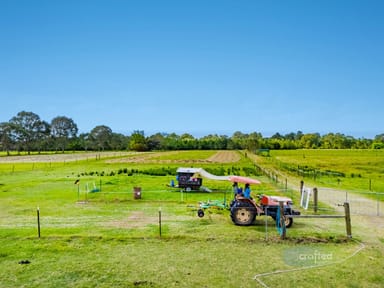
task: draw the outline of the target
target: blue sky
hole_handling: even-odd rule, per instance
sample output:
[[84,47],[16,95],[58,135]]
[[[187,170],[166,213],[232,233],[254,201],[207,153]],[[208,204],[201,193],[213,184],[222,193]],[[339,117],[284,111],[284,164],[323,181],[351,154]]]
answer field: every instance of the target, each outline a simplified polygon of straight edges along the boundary
[[8,121],[20,111],[32,111],[48,122],[57,116],[66,116],[73,119],[81,132],[88,132],[97,125],[107,125],[115,132],[129,134],[136,130],[143,130],[147,136],[157,132],[190,133],[198,137],[210,134],[231,135],[237,130],[244,133],[259,132],[266,136],[301,131],[305,133],[341,133],[359,138],[371,138],[384,132],[384,36],[384,1],[367,0],[313,0],[268,1],[264,0],[180,0],[176,1],[122,0],[0,0],[0,122]]

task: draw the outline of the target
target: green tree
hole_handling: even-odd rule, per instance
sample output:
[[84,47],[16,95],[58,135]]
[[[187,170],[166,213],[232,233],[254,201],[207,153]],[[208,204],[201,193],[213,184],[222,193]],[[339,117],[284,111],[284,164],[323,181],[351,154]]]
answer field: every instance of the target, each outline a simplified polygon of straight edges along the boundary
[[153,135],[152,135],[149,137],[147,139],[148,150],[152,151],[153,150],[166,150],[165,143],[165,134],[161,133],[157,133]]
[[225,136],[214,134],[210,134],[199,139],[198,143],[198,147],[199,149],[208,150],[222,150],[227,149],[228,142],[228,138]]
[[41,134],[43,129],[45,129],[43,122],[38,115],[32,112],[21,111],[15,116],[10,120],[11,126],[16,140],[20,146],[19,147],[19,152],[21,146],[29,155],[34,145],[35,145]]
[[148,151],[148,147],[146,139],[144,135],[144,131],[135,130],[131,135],[130,138],[129,145],[129,149],[135,151]]
[[106,149],[110,149],[110,142],[112,135],[112,130],[110,127],[103,125],[99,125],[92,129],[89,135],[89,139],[92,144],[93,148],[100,151],[100,150],[104,151]]
[[374,141],[376,142],[380,142],[384,143],[384,133],[377,135],[374,137]]
[[172,134],[167,134],[164,139],[164,146],[163,146],[165,150],[176,150],[180,149],[180,136],[175,133],[170,133]]
[[185,133],[180,136],[180,137],[178,145],[179,149],[186,150],[198,149],[198,140],[193,137],[193,135],[186,133]]
[[74,121],[70,118],[63,116],[58,116],[51,120],[51,134],[54,140],[57,148],[62,150],[63,154],[65,150],[68,143],[70,139],[75,138],[78,132],[78,130],[77,126]]
[[316,133],[310,133],[308,134],[304,134],[300,139],[300,145],[302,148],[309,149],[319,148],[320,146],[320,134]]
[[11,124],[7,122],[2,122],[4,123],[0,123],[0,147],[2,150],[7,152],[7,155],[10,155],[10,151],[14,142],[12,138],[12,126]]
[[127,149],[129,141],[128,137],[122,134],[118,133],[112,133],[109,143],[112,150],[119,150],[117,151],[125,150]]
[[36,134],[36,142],[35,140],[36,149],[39,153],[39,155],[42,150],[47,150],[48,144],[49,146],[50,136],[50,129],[51,127],[49,123],[45,121],[41,121],[39,125],[40,125],[39,129],[37,129]]
[[231,149],[245,149],[246,147],[248,135],[243,133],[239,131],[237,131],[232,135],[231,140],[232,140],[231,143],[232,147],[229,148]]
[[90,149],[92,145],[90,138],[90,133],[81,133],[77,139],[77,144],[76,146],[78,150],[83,150],[88,151],[88,149]]

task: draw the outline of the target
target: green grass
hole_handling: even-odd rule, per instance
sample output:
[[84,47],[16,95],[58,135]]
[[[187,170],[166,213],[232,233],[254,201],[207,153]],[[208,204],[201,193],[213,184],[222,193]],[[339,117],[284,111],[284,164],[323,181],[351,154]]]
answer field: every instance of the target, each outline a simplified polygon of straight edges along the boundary
[[270,152],[271,157],[258,157],[258,161],[262,162],[263,165],[269,166],[303,179],[307,182],[325,186],[358,191],[369,191],[384,192],[384,180],[383,176],[384,168],[384,150],[328,150],[323,149],[319,150],[275,150]]
[[[138,287],[257,287],[253,278],[256,274],[284,269],[294,269],[298,267],[285,264],[284,252],[297,246],[282,243],[272,245],[246,239],[236,241],[211,239],[202,241],[187,239],[118,239],[110,237],[69,237],[61,238],[53,237],[38,240],[34,239],[17,240],[17,246],[20,252],[15,255],[14,250],[15,244],[2,243],[2,277],[0,282],[3,287]],[[349,274],[349,283],[358,283],[359,279],[352,272],[336,266],[317,269],[316,273],[306,273],[305,277],[296,272],[261,279],[272,287],[282,287],[281,280],[289,287],[301,283],[303,287],[312,287],[314,280],[319,287],[343,287],[343,280],[336,278],[341,274]],[[308,245],[307,250],[321,249],[324,253],[331,254],[334,259],[343,259],[356,249],[356,245],[344,244],[342,248],[335,244],[329,244],[319,249],[319,245]],[[377,276],[370,283],[379,287],[382,277]],[[32,264],[24,265],[16,264],[21,259],[28,259]]]
[[[214,189],[214,193],[184,193],[166,186],[174,176],[156,176],[143,174],[103,176],[89,175],[89,171],[117,171],[123,168],[145,170],[165,167],[192,166],[191,160],[203,160],[213,155],[212,151],[194,151],[168,155],[157,153],[157,159],[165,160],[170,155],[172,161],[162,164],[150,162],[131,163],[113,162],[107,160],[120,158],[112,157],[71,162],[0,164],[0,287],[260,287],[259,283],[253,279],[256,274],[285,270],[289,272],[257,278],[269,287],[313,287],[313,282],[318,287],[380,287],[384,281],[381,270],[382,264],[384,235],[368,225],[353,225],[354,238],[366,242],[367,247],[353,258],[346,260],[361,245],[345,238],[345,225],[342,219],[323,219],[316,221],[305,219],[296,219],[292,228],[288,230],[288,240],[280,240],[271,218],[258,217],[255,225],[248,227],[239,227],[232,224],[228,210],[207,210],[204,218],[197,217],[196,209],[199,201],[231,198],[231,183],[203,179],[204,185]],[[298,267],[290,257],[298,256],[301,252],[311,255],[319,251],[333,258],[321,263],[331,265],[309,270],[295,271]],[[253,166],[249,159],[243,158],[235,163],[204,163],[204,167],[215,170],[236,168],[242,172]],[[284,194],[264,177],[252,176],[261,179],[264,184],[252,187],[253,193]],[[133,200],[133,189],[136,185],[142,188],[142,200]],[[37,238],[37,206],[40,210],[41,238]],[[101,186],[102,192],[86,194],[86,187]],[[294,199],[298,198],[297,192],[289,190]],[[160,238],[159,215],[161,209],[161,234]],[[18,264],[23,260],[29,260],[31,264]],[[359,219],[356,223],[365,223],[366,219]],[[80,178],[79,186],[73,183]],[[153,160],[154,153],[147,157]],[[200,167],[198,163],[194,162],[194,167]],[[367,274],[365,267],[371,267]]]

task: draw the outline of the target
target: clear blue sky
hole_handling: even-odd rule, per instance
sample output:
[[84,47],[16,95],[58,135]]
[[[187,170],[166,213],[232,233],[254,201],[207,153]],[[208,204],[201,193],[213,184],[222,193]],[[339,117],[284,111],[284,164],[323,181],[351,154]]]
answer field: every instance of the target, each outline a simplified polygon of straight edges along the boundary
[[283,134],[300,131],[304,133],[341,133],[359,138],[371,138],[384,132],[384,1],[378,0],[280,0],[173,0],[103,0],[0,0],[0,122],[7,122],[21,110],[32,111],[48,122],[56,116],[66,116],[73,119],[81,132],[88,132],[97,125],[108,125],[113,131],[129,135],[135,130],[143,130],[147,136],[157,132],[190,133],[198,137],[210,134],[230,135],[237,130],[245,133],[258,132],[268,137],[276,132]]

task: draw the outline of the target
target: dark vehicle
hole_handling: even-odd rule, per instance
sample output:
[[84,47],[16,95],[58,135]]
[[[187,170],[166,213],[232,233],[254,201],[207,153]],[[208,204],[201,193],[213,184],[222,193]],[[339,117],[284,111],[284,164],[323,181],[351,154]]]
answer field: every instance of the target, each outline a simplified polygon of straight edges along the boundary
[[177,174],[178,188],[182,188],[188,190],[199,190],[202,185],[202,178],[194,176],[199,173],[202,170],[198,168],[180,168],[178,169],[177,170]]

